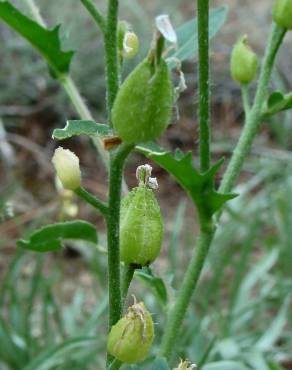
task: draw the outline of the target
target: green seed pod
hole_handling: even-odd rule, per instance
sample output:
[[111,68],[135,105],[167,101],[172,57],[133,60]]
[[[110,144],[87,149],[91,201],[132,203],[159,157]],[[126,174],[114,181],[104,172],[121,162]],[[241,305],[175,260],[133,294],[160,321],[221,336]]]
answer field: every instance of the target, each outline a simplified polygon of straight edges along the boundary
[[121,260],[128,265],[133,265],[144,266],[148,265],[156,259],[160,252],[163,236],[163,224],[159,206],[153,192],[148,186],[154,188],[158,187],[156,179],[150,178],[151,168],[148,164],[137,169],[149,170],[144,179],[140,180],[139,186],[135,188],[122,200],[121,207],[120,238]]
[[149,141],[158,138],[166,128],[171,118],[173,102],[173,88],[172,83],[166,62],[162,57],[158,66],[154,66],[150,60],[146,57],[129,75],[122,85],[116,97],[112,111],[112,120],[114,128],[123,141],[130,143],[136,143]]
[[248,45],[248,39],[246,35],[245,35],[236,43],[233,49],[231,57],[231,74],[233,79],[243,84],[247,84],[254,80],[256,76],[258,64],[258,60],[257,56]]
[[108,352],[122,362],[130,364],[142,362],[147,355],[153,341],[154,335],[153,321],[151,315],[145,307],[144,302],[139,302],[128,308],[126,316],[120,319],[111,329],[109,334],[107,348],[108,348]]
[[280,26],[287,29],[292,30],[292,0],[275,0],[273,8],[273,20]]

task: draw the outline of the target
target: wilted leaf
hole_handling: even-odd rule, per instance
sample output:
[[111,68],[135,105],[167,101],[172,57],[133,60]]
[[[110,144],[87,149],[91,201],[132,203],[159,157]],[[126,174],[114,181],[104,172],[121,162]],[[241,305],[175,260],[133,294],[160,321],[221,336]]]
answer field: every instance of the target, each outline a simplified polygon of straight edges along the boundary
[[77,136],[83,134],[89,136],[102,136],[100,137],[107,136],[113,134],[113,133],[109,126],[105,124],[101,124],[90,120],[68,120],[66,126],[62,129],[54,129],[52,137],[55,139],[61,140],[69,138],[73,136]]

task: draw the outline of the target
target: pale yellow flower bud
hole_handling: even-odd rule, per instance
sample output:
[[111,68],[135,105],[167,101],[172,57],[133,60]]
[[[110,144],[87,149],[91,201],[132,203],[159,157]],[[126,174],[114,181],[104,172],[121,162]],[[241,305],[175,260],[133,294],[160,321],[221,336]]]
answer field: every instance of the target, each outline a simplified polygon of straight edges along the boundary
[[62,147],[58,147],[55,151],[52,161],[54,165],[58,177],[62,184],[65,189],[72,190],[74,191],[80,187],[81,179],[81,174],[79,164],[79,159],[74,153],[67,149],[63,149]]

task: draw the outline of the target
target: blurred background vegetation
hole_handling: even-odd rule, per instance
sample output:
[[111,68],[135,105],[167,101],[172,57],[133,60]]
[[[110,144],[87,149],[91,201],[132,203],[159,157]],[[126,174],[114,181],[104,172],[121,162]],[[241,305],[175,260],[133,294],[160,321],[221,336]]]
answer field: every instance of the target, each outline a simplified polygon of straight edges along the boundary
[[[50,159],[56,144],[50,137],[54,127],[63,127],[66,119],[77,117],[62,88],[49,76],[46,64],[28,44],[4,25],[0,24],[0,234],[0,370],[24,370],[87,370],[103,368],[107,311],[104,225],[100,216],[74,198],[56,188]],[[214,243],[200,284],[188,313],[176,350],[175,365],[180,357],[189,359],[205,370],[269,370],[292,369],[292,312],[291,308],[292,264],[292,113],[285,112],[266,122],[254,145],[236,189],[241,195],[229,204]],[[212,42],[211,51],[212,73],[213,159],[230,156],[244,122],[239,88],[230,78],[228,65],[231,47],[242,34],[247,33],[254,48],[262,55],[270,21],[272,1],[210,1],[212,7],[229,5],[229,13],[226,23]],[[165,220],[166,235],[162,255],[154,264],[151,278],[148,271],[137,273],[131,291],[139,298],[144,298],[157,323],[154,353],[160,338],[167,306],[179,285],[196,238],[196,215],[179,186],[162,170],[152,164],[160,185],[157,194]],[[37,4],[48,25],[62,24],[62,39],[66,48],[77,50],[72,63],[72,75],[98,122],[105,120],[105,103],[104,59],[101,37],[92,20],[77,0],[50,1],[38,0]],[[100,237],[98,249],[78,242],[68,244],[64,252],[42,256],[17,250],[14,242],[42,224],[77,217],[96,222]],[[149,1],[126,0],[121,3],[121,18],[130,22],[140,39],[141,49],[136,59],[125,64],[124,76],[145,56],[151,39],[154,16],[163,13],[170,14],[175,27],[194,16],[194,0]],[[196,58],[183,65],[188,87],[179,102],[180,120],[171,126],[160,142],[169,149],[197,150],[197,97]],[[80,156],[85,187],[105,199],[107,189],[106,176],[94,149],[87,140],[74,138],[63,144]],[[273,88],[291,91],[292,79],[292,38],[289,33],[280,53],[273,79]],[[130,187],[135,186],[135,167],[146,161],[140,155],[133,155],[126,169],[126,180]],[[12,2],[28,14],[23,0]],[[150,369],[146,361],[141,369]],[[99,1],[101,8],[107,3]]]

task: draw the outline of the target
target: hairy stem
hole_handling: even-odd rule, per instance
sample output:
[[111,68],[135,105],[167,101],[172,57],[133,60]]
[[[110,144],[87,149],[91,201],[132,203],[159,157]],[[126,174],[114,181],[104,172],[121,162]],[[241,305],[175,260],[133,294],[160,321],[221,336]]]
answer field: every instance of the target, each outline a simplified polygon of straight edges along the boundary
[[106,204],[105,204],[99,199],[95,196],[90,193],[83,188],[81,187],[76,190],[75,191],[76,194],[81,198],[91,205],[96,209],[100,211],[103,216],[106,216],[108,212],[108,208]]
[[111,126],[111,111],[119,86],[119,71],[118,48],[118,39],[117,35],[118,21],[118,16],[119,0],[109,0],[108,2],[107,23],[107,27],[104,40],[105,42],[105,48],[106,70],[107,94],[107,107],[109,122]]
[[[221,192],[227,192],[231,190],[235,180],[239,174],[244,160],[247,155],[253,140],[261,123],[261,115],[263,107],[267,94],[268,86],[271,76],[272,70],[277,52],[285,34],[285,30],[273,25],[269,39],[259,79],[255,100],[252,109],[247,117],[247,121],[242,134],[236,147],[222,182],[220,189]],[[160,353],[163,356],[169,357],[173,350],[177,336],[179,330],[187,308],[190,302],[192,295],[195,290],[210,247],[212,241],[215,233],[215,228],[210,228],[209,232],[202,224],[200,237],[194,251],[182,284],[179,290],[174,306],[170,312],[163,338]]]
[[241,91],[243,106],[245,114],[245,116],[246,118],[250,110],[249,92],[249,88],[248,84],[242,84],[241,89]]
[[198,24],[198,38],[199,72],[199,135],[199,141],[200,163],[201,172],[206,172],[210,166],[210,121],[209,98],[209,0],[197,0]]
[[111,154],[110,164],[109,185],[109,197],[107,221],[108,256],[109,292],[109,328],[113,325],[120,319],[122,311],[121,286],[120,285],[120,261],[119,238],[119,226],[120,210],[121,192],[122,174],[125,160],[133,147],[132,145],[122,144],[117,150],[116,152]]
[[92,0],[80,0],[81,2],[91,15],[102,32],[105,33],[106,29],[106,24],[105,20],[103,16],[98,9]]
[[135,267],[134,267],[131,265],[125,265],[124,268],[123,272],[122,287],[122,303],[124,307],[125,302],[128,292],[129,288],[135,272]]
[[285,29],[281,28],[273,23],[270,35],[259,79],[259,81],[253,106],[246,118],[246,122],[237,145],[234,151],[226,171],[224,174],[219,191],[225,193],[231,190],[239,174],[245,159],[249,152],[254,139],[262,122],[262,112],[266,97],[267,97],[268,89],[273,67],[278,50],[281,44],[286,31]]
[[171,353],[178,335],[178,331],[181,326],[184,317],[202,270],[215,230],[210,228],[210,232],[202,231],[192,257],[190,261],[185,275],[174,305],[170,312],[167,320],[167,324],[165,329],[160,351],[161,356],[169,357]]

